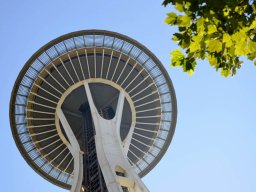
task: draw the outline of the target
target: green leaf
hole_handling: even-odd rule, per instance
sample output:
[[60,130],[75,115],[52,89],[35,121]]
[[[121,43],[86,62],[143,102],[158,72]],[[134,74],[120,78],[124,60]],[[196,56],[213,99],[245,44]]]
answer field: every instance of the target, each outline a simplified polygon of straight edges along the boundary
[[183,38],[180,42],[179,44],[181,48],[182,46],[183,49],[188,48],[191,42],[190,41],[190,37],[186,36],[183,36]]
[[217,26],[218,26],[222,24],[222,21],[215,17],[213,17],[212,20],[216,27]]
[[[256,27],[256,20],[255,20],[251,23],[250,28],[251,29],[255,29]],[[256,13],[256,10],[255,11]]]
[[201,48],[200,43],[196,42],[191,42],[190,47],[189,45],[190,52],[195,52],[200,50]]
[[179,42],[182,38],[184,36],[178,33],[174,33],[172,39],[174,41]]
[[235,7],[235,12],[236,12],[241,15],[242,15],[244,11],[244,7],[238,6]]
[[191,2],[185,1],[182,2],[185,3],[185,8],[188,9],[190,8],[191,4]]
[[247,44],[246,41],[241,40],[241,42],[236,44],[238,45],[235,46],[235,53],[233,53],[237,56],[241,56],[245,54],[246,54],[246,48]]
[[232,69],[232,73],[231,74],[232,76],[236,74],[236,68],[234,66]]
[[217,32],[217,27],[214,25],[208,25],[207,30],[208,28],[208,34],[211,34]]
[[227,7],[226,6],[223,10],[223,14],[226,18],[229,14],[230,12],[230,9]]
[[256,52],[256,42],[254,42],[250,40],[248,43],[248,47],[250,52]]
[[202,16],[200,19],[199,17],[196,21],[197,27],[202,27],[204,24],[204,18]]
[[235,56],[235,45],[233,44],[230,48],[229,54],[233,57]]
[[188,73],[188,75],[191,75],[189,76],[193,75],[196,64],[196,62],[194,58],[186,58],[186,59],[182,67],[183,67],[183,71]]
[[231,47],[233,44],[232,40],[229,34],[225,33],[223,36],[223,41],[226,45],[226,47]]
[[196,24],[197,30],[198,35],[204,35],[205,33],[204,20],[205,22],[204,18],[200,18],[196,20]]
[[208,44],[208,50],[211,52],[217,52],[217,53],[222,51],[222,43],[218,40],[208,40],[209,41],[206,41],[207,46]]
[[191,69],[187,71],[188,75],[191,76],[194,74],[194,70]]
[[177,21],[177,22],[180,27],[189,27],[190,26],[191,18],[189,16],[183,15],[185,16],[181,15],[183,16],[178,16]]
[[221,71],[221,75],[226,76],[224,77],[228,77],[230,75],[230,71],[227,69],[223,69],[222,67]]
[[254,65],[256,66],[256,61],[254,61]]
[[254,4],[252,4],[253,13],[254,12],[256,12],[256,5]]
[[256,52],[252,53],[249,53],[247,56],[248,59],[252,61],[256,58]]
[[238,43],[240,43],[242,41],[246,41],[244,40],[248,37],[247,36],[245,32],[245,31],[240,30],[240,31],[235,33],[235,34],[232,35],[232,40]]
[[216,57],[211,55],[208,55],[208,60],[211,65],[217,67],[218,65],[218,61]]
[[189,47],[190,51],[191,52],[195,52],[200,50],[201,48],[201,44],[200,43],[202,39],[202,36],[194,36],[193,38],[192,36],[192,41]]
[[178,12],[183,12],[184,11],[183,6],[183,4],[181,3],[176,2],[175,6],[176,10],[180,11]]
[[173,12],[171,12],[167,14],[167,17],[164,22],[167,24],[173,25],[176,21],[177,17],[177,15]]
[[171,60],[171,66],[182,66],[184,64],[185,58],[184,54],[178,49],[176,49],[170,53],[171,57],[172,57]]
[[193,36],[192,39],[194,42],[200,42],[202,40],[203,36],[195,35],[197,36]]

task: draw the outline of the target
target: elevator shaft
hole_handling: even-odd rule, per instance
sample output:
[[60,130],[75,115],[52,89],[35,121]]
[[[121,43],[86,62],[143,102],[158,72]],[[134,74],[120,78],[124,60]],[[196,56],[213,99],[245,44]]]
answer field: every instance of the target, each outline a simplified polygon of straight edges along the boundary
[[82,185],[86,192],[108,192],[102,173],[99,165],[96,151],[95,142],[95,132],[93,124],[92,119],[90,108],[88,103],[84,103],[79,109],[82,113],[83,121],[83,137],[84,153],[83,157],[84,167],[83,165],[84,171],[83,169],[84,174],[83,183]]

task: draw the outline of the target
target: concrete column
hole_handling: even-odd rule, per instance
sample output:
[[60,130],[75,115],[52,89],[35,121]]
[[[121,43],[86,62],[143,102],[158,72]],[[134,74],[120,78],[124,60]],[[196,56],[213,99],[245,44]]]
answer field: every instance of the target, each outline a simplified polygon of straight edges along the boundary
[[148,192],[148,190],[137,174],[135,172],[133,168],[128,161],[125,150],[124,150],[120,136],[120,127],[123,109],[125,96],[123,91],[120,91],[116,112],[115,116],[112,120],[107,120],[101,117],[98,112],[95,106],[90,90],[89,86],[86,81],[84,84],[87,96],[91,111],[96,133],[95,137],[96,149],[99,163],[109,192],[123,192],[122,187],[126,187],[130,192]]
[[65,132],[70,142],[71,143],[65,143],[68,148],[70,151],[74,159],[74,172],[73,183],[70,191],[73,192],[80,192],[81,190],[82,183],[83,177],[83,155],[80,149],[80,146],[64,114],[61,108],[58,108],[57,111],[57,115],[59,118],[61,122]]

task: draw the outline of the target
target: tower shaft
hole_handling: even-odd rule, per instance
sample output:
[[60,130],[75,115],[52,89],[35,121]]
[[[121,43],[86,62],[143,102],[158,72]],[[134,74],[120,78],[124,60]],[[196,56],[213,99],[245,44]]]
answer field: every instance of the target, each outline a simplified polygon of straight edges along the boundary
[[121,192],[125,191],[134,192],[148,192],[148,190],[136,173],[134,171],[130,164],[125,156],[122,144],[120,137],[120,127],[123,110],[124,102],[124,93],[122,92],[119,93],[119,97],[117,105],[116,113],[113,119],[105,119],[101,117],[94,103],[88,83],[84,84],[89,104],[91,110],[92,118],[96,133],[95,138],[96,151],[99,162],[106,184],[108,191],[113,192]]
[[82,111],[83,120],[84,144],[83,166],[84,172],[83,170],[84,175],[83,186],[86,192],[108,192],[98,161],[95,144],[95,131],[93,126],[91,113],[90,108],[88,103],[84,103],[80,109],[81,113]]

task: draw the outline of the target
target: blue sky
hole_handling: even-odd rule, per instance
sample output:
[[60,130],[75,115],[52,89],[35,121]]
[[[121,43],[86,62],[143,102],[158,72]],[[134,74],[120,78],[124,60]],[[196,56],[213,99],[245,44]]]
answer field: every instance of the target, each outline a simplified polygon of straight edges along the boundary
[[191,78],[179,69],[169,67],[169,52],[178,46],[170,40],[175,29],[164,24],[165,15],[171,8],[165,8],[161,6],[161,1],[139,1],[131,0],[127,1],[115,0],[105,1],[101,0],[87,1],[74,0],[34,1],[30,0],[18,1],[0,1],[0,63],[2,67],[0,78],[1,92],[0,97],[1,113],[1,123],[0,146],[1,154],[0,163],[2,167],[0,180],[2,191],[37,192],[58,192],[67,191],[57,187],[43,179],[30,168],[20,154],[12,138],[9,122],[9,100],[14,83],[19,72],[30,56],[42,46],[51,40],[61,35],[74,31],[85,29],[102,29],[114,31],[130,36],[145,45],[160,59],[167,70],[173,82],[176,92],[178,103],[178,121],[175,134],[169,149],[161,161],[143,180],[151,192],[169,191],[174,192],[242,192],[256,192],[256,155],[255,151],[256,143],[256,69],[252,62],[246,61],[235,77],[227,78],[222,77],[204,61],[199,63],[195,73]]

